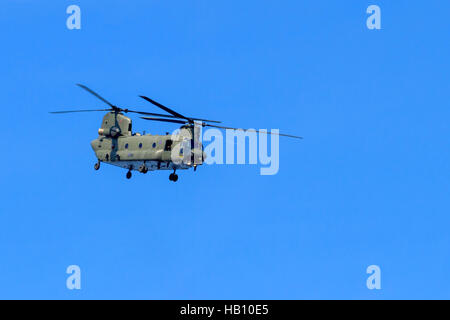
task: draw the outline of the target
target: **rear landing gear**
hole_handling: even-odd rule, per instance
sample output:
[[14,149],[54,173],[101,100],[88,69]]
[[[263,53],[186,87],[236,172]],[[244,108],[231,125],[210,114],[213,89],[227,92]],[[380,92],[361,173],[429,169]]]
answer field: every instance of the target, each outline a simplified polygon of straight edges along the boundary
[[129,179],[132,177],[132,172],[133,166],[131,166],[130,165],[129,170],[126,175],[126,178]]
[[178,176],[175,172],[177,171],[175,169],[173,173],[169,175],[169,180],[175,182],[178,180]]
[[100,168],[100,162],[99,160],[96,164],[95,162],[94,168],[95,170],[99,170]]

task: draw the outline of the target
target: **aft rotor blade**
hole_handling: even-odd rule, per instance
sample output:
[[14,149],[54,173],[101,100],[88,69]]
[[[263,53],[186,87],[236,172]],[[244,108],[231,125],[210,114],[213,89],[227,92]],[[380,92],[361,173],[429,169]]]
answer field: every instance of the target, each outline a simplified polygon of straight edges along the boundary
[[102,97],[94,91],[91,89],[81,84],[78,84],[76,85],[82,88],[98,98],[113,108],[116,108],[116,106],[115,106],[111,103]]
[[[146,112],[124,109],[123,111],[126,112],[137,113],[137,114],[154,116],[170,118],[181,119],[178,117],[176,117],[172,115],[167,115],[163,114]],[[197,118],[189,118],[196,121],[210,122],[217,123],[221,123],[220,121],[203,119]],[[182,119],[184,119],[184,118],[180,118]]]
[[132,110],[126,109],[121,110],[126,113],[134,113],[144,115],[156,116],[160,117],[173,118],[178,118],[171,115],[160,114],[158,113],[154,113],[139,111]]
[[207,124],[203,124],[203,126],[213,127],[218,128],[224,129],[228,129],[242,131],[247,131],[261,133],[271,134],[288,137],[299,139],[303,139],[302,137],[298,136],[291,135],[278,133],[275,133],[263,131],[252,129],[245,129],[228,127],[213,125]]
[[192,122],[192,119],[186,117],[165,106],[145,96],[140,96],[140,97],[167,112],[178,118],[181,118],[186,120],[190,122]]
[[173,123],[183,124],[187,124],[187,122],[185,121],[180,120],[164,119],[159,118],[145,117],[139,117],[142,119],[154,121],[168,122]]
[[109,111],[113,111],[113,109],[93,109],[91,110],[77,110],[59,111],[50,112],[48,113],[55,114],[73,113],[84,112],[97,112],[102,111],[100,112]]
[[208,122],[217,123],[221,123],[221,121],[211,120],[204,119],[194,118],[189,118],[196,121]]

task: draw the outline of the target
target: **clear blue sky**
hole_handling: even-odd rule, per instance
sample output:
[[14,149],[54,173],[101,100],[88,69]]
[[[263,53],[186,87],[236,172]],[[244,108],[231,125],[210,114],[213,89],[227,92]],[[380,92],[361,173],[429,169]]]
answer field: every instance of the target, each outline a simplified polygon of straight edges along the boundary
[[[178,1],[61,1],[3,0],[0,8],[2,129],[0,237],[0,298],[136,298],[163,299],[438,298],[450,298],[449,172],[450,160],[449,1],[443,1]],[[202,166],[197,172],[183,171],[177,184],[168,181],[168,171],[137,175],[127,181],[124,170],[104,165],[98,173],[92,169],[96,159],[90,147],[101,121],[101,114],[50,115],[46,112],[57,109],[103,107],[102,103],[73,85],[80,82],[92,87],[117,104],[159,112],[136,96],[143,93],[188,115],[222,120],[225,124],[243,127],[276,128],[306,137],[303,141],[280,139],[280,172],[274,176],[260,176],[258,165]],[[65,286],[67,265],[78,264],[82,271],[82,291],[68,291]],[[382,30],[372,32],[366,28],[366,9],[372,3],[382,7]],[[382,270],[382,291],[371,291],[366,288],[366,268],[375,263]],[[82,30],[66,29],[66,7],[72,3],[82,7]],[[135,119],[134,128],[157,133],[174,130],[174,126]]]

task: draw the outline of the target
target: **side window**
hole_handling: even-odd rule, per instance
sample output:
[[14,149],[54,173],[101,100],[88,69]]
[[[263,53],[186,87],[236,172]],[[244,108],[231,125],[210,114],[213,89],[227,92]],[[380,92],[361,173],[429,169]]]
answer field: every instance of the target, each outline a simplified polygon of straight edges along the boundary
[[129,146],[127,142],[125,145],[125,149],[128,149],[128,145]]
[[143,143],[139,143],[139,148],[141,149],[143,145],[141,144]]
[[156,143],[153,143],[152,146],[154,148],[156,148]]
[[166,140],[165,146],[164,150],[167,151],[171,151],[171,149],[173,141],[171,140]]

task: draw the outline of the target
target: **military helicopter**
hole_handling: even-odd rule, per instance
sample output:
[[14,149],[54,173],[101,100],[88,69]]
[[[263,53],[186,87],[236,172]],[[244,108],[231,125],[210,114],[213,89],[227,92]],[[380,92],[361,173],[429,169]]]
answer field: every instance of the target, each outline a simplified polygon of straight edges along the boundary
[[[175,182],[179,179],[176,170],[183,170],[193,168],[195,172],[198,165],[202,165],[206,158],[200,138],[200,127],[210,127],[246,131],[245,129],[234,128],[216,125],[210,123],[221,123],[220,121],[189,117],[183,115],[145,96],[139,96],[143,99],[168,113],[164,114],[123,109],[109,102],[93,90],[82,84],[77,85],[107,104],[110,108],[102,109],[55,111],[49,113],[56,114],[87,112],[107,112],[104,116],[98,133],[99,137],[91,142],[91,146],[95,153],[98,161],[94,165],[94,170],[99,170],[101,162],[127,169],[126,178],[131,179],[133,169],[144,174],[149,171],[162,170],[174,170],[169,176],[169,180]],[[132,113],[142,115],[141,119],[181,124],[179,134],[156,135],[135,133],[132,130],[132,120],[123,114]],[[301,137],[284,134],[277,135],[301,139]],[[259,132],[258,130],[248,129],[250,131]],[[268,132],[266,134],[276,134]]]

